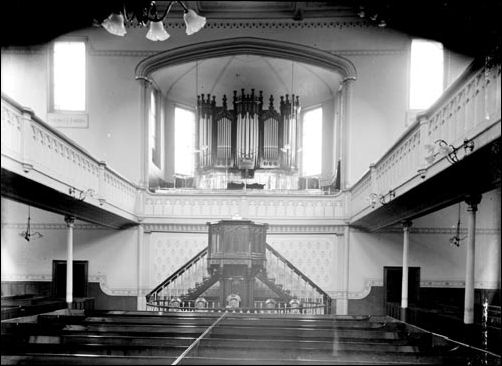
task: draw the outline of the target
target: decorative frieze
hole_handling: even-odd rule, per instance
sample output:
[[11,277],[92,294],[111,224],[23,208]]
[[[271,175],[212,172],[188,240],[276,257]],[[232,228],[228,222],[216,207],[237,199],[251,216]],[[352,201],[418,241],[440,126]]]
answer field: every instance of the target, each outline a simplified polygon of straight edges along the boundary
[[[266,235],[289,234],[324,234],[343,235],[343,230],[344,226],[340,225],[276,225],[270,224]],[[184,233],[207,233],[207,224],[151,224],[145,223],[144,228],[145,232],[161,232]]]
[[254,220],[280,219],[302,219],[306,220],[317,219],[339,219],[344,217],[344,202],[342,198],[335,198],[322,196],[312,197],[271,197],[263,196],[259,197],[246,195],[232,197],[224,196],[217,197],[209,195],[205,196],[185,195],[169,196],[165,195],[161,196],[149,195],[145,200],[145,217],[193,218],[206,218],[210,220],[231,218],[234,214]]
[[[63,224],[55,223],[30,223],[30,228],[33,230],[66,230],[68,225],[61,223]],[[90,224],[75,224],[73,228],[76,230],[109,230],[111,229],[100,225]],[[2,229],[10,229],[21,230],[26,229],[26,223],[2,223],[1,225]]]

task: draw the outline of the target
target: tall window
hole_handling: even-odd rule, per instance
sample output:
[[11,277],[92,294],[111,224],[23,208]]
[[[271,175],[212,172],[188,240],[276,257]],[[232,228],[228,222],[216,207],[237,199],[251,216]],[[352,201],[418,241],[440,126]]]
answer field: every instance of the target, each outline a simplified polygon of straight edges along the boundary
[[184,175],[193,176],[194,172],[195,154],[195,113],[190,110],[178,107],[175,107],[175,173]]
[[152,161],[156,166],[160,168],[160,158],[159,129],[160,125],[158,115],[157,103],[156,98],[156,94],[154,90],[150,90],[150,101],[148,118],[149,128],[149,144],[151,151],[151,157]]
[[84,41],[64,41],[54,43],[53,54],[53,93],[52,91],[53,110],[58,111],[86,111],[86,97],[85,93],[86,85],[86,45]]
[[413,39],[411,47],[410,84],[410,109],[427,109],[434,103],[441,94],[443,90],[443,47],[441,43],[418,39]]
[[303,160],[302,165],[302,172],[304,176],[320,175],[322,167],[322,108],[320,107],[305,112],[303,116],[302,147]]

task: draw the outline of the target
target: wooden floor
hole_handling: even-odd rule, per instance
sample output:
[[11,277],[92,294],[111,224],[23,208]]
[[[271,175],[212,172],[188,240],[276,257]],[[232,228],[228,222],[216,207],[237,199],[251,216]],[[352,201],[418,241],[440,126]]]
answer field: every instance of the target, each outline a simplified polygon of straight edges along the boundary
[[[405,324],[383,317],[281,315],[265,314],[239,314],[229,313],[181,362],[181,364],[329,364],[382,365],[397,364],[416,365],[467,364],[463,353],[445,352],[452,346],[432,347],[429,334],[409,333],[405,328]],[[111,365],[170,364],[190,346],[222,313],[185,312],[167,313],[109,311],[103,312],[96,311],[90,312],[65,310],[36,316],[6,320],[2,322],[1,364],[54,364],[59,365],[102,364]]]

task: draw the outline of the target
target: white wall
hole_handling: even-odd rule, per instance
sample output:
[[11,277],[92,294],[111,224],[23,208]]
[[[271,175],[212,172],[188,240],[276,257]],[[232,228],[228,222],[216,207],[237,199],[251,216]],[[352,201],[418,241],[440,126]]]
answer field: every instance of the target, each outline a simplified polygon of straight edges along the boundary
[[[130,29],[126,37],[115,37],[100,29],[82,30],[71,34],[88,37],[88,105],[89,129],[61,129],[65,134],[74,139],[98,159],[107,161],[111,167],[136,182],[140,179],[141,149],[141,132],[140,83],[134,79],[134,68],[140,60],[158,51],[208,40],[245,36],[258,37],[302,44],[337,54],[354,62],[358,72],[358,80],[354,82],[351,137],[351,156],[349,181],[354,182],[378,156],[382,154],[403,130],[406,104],[406,80],[408,36],[385,29],[352,24],[328,26],[322,21],[307,26],[286,21],[283,26],[251,26],[235,27],[210,25],[191,37],[185,36],[183,26],[168,30],[172,36],[167,42],[150,42],[144,38],[145,29]],[[33,109],[42,119],[47,120],[48,62],[47,50],[42,46],[39,51],[18,51],[2,49],[2,90],[20,103]],[[324,164],[327,170],[331,163],[327,159]],[[366,146],[362,154],[361,146]]]
[[[23,281],[50,281],[52,277],[52,260],[66,260],[66,237],[67,231],[63,216],[31,207],[31,232],[40,232],[44,236],[39,239],[34,239],[28,242],[19,234],[26,230],[26,225],[28,206],[6,199],[2,198],[1,253],[1,271],[2,281],[16,280]],[[85,260],[89,261],[88,273],[90,282],[101,282],[102,291],[110,295],[136,295],[137,273],[137,234],[136,229],[119,230],[108,230],[76,220],[74,232],[74,260]]]
[[[409,255],[409,266],[417,266],[421,268],[421,276],[422,286],[429,287],[464,287],[465,275],[466,243],[464,238],[459,247],[451,245],[449,240],[455,233],[458,216],[458,205],[454,205],[415,220],[410,234]],[[402,266],[402,234],[399,229],[394,232],[380,233],[366,233],[358,231],[352,231],[350,241],[350,266],[349,287],[353,298],[357,298],[368,291],[367,284],[383,285],[383,266]],[[475,288],[500,288],[501,222],[500,190],[494,190],[484,194],[478,209],[477,217],[475,275]],[[461,203],[461,218],[462,226],[461,237],[465,238],[467,224],[466,205]]]

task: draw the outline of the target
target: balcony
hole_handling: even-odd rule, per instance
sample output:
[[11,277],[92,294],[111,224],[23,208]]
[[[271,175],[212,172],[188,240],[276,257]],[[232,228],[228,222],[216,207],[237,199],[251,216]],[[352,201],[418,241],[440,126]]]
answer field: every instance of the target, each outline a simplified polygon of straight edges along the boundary
[[137,197],[138,187],[114,171],[103,162],[97,160],[73,141],[44,122],[30,110],[21,106],[2,94],[1,107],[1,156],[2,178],[2,195],[17,200],[66,215],[73,215],[84,220],[115,228],[136,224]]
[[[309,191],[245,191],[176,189],[150,193],[120,175],[103,162],[96,159],[70,139],[44,122],[31,111],[2,94],[1,147],[2,195],[45,209],[114,228],[121,228],[137,224],[140,217],[147,224],[205,224],[208,220],[229,219],[236,216],[277,225],[323,225],[330,228],[343,225],[350,219],[351,224],[369,230],[376,230],[427,213],[458,201],[470,190],[487,191],[500,182],[500,168],[496,166],[500,147],[501,123],[501,88],[500,65],[489,65],[484,61],[476,60],[430,109],[421,114],[385,154],[348,190],[333,195],[315,194]],[[441,154],[439,140],[451,145],[449,153]],[[451,149],[456,150],[458,162],[452,162]]]
[[500,167],[497,168],[501,131],[501,86],[500,65],[488,65],[485,61],[475,60],[451,87],[446,90],[438,101],[415,121],[394,144],[351,188],[350,210],[351,224],[369,230],[376,230],[397,223],[402,220],[417,217],[446,206],[462,199],[466,193],[483,192],[494,188],[500,181]]

